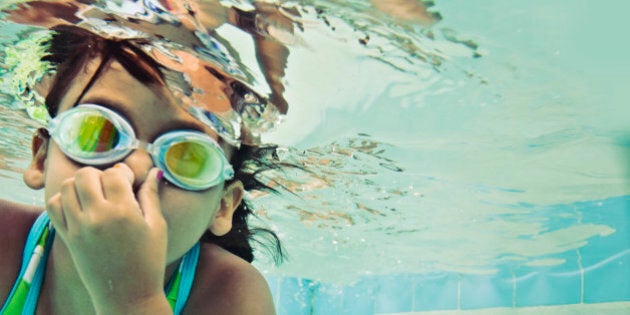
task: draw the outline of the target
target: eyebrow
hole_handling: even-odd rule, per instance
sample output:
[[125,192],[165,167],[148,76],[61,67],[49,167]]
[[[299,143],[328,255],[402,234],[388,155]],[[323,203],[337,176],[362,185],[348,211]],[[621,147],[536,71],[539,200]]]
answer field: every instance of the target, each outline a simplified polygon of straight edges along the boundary
[[[104,106],[113,110],[122,116],[131,124],[136,133],[137,129],[133,122],[129,117],[133,117],[128,109],[128,105],[124,105],[123,103],[101,96],[89,96],[84,99],[78,101],[74,107],[83,104],[92,104]],[[203,128],[204,124],[200,122],[196,124],[190,122],[179,120],[172,120],[172,128],[164,129],[165,130],[158,129],[158,133],[152,136],[151,141],[168,131],[173,130],[194,130],[206,133],[220,144],[222,144],[224,140],[211,128],[210,129],[214,133],[208,134]]]
[[119,102],[109,99],[96,96],[98,97],[88,97],[85,99],[80,99],[73,107],[84,104],[92,104],[104,106],[109,108],[122,115],[127,121],[131,115],[126,106]]

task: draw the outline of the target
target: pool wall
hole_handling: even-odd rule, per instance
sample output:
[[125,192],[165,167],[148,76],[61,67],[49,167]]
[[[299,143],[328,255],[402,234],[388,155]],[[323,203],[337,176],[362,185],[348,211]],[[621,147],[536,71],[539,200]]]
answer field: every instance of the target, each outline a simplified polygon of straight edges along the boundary
[[[624,302],[630,302],[630,231],[628,227],[630,220],[630,195],[603,200],[569,205],[582,213],[582,222],[608,225],[615,229],[615,233],[607,236],[590,238],[586,246],[552,256],[557,259],[563,259],[564,263],[552,266],[497,266],[497,272],[490,274],[470,274],[454,272],[438,272],[426,274],[401,274],[365,276],[350,284],[338,284],[291,277],[267,277],[279,315],[324,314],[376,314],[458,310],[475,310],[497,308],[528,308],[542,306],[577,305]],[[630,303],[610,304],[630,314]],[[558,310],[551,309],[552,314]]]

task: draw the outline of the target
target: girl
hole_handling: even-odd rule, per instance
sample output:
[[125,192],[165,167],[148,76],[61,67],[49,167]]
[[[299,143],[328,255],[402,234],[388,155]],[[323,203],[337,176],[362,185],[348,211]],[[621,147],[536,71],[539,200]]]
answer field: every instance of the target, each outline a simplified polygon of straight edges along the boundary
[[39,216],[38,210],[6,202],[0,202],[0,300],[5,301],[1,314],[174,314],[274,314],[274,307],[266,281],[250,263],[253,259],[246,219],[250,212],[243,202],[244,191],[258,183],[244,174],[242,164],[257,150],[244,146],[239,150],[225,142],[215,130],[194,117],[180,105],[167,86],[164,75],[156,61],[127,40],[107,39],[75,26],[56,27],[47,59],[58,68],[46,91],[46,105],[52,119],[47,128],[38,130],[32,142],[33,160],[24,175],[24,181],[31,189],[45,189],[46,211]]

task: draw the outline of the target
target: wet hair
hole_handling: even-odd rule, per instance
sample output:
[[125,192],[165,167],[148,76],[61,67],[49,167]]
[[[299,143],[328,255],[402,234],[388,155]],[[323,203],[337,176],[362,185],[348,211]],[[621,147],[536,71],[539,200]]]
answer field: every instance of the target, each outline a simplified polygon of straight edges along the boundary
[[[62,25],[52,28],[53,35],[48,43],[43,43],[48,47],[48,54],[41,59],[49,62],[56,67],[56,73],[45,102],[48,111],[51,117],[55,117],[62,99],[69,89],[71,83],[91,60],[97,57],[102,57],[101,64],[84,88],[82,94],[76,99],[80,100],[84,94],[98,78],[107,65],[109,61],[114,60],[120,63],[135,79],[144,84],[161,84],[164,80],[160,66],[149,56],[136,45],[144,43],[142,39],[125,40],[107,39],[86,30],[75,26]],[[250,243],[255,242],[270,253],[276,263],[280,263],[285,257],[279,238],[273,231],[263,228],[250,228],[247,221],[253,214],[250,203],[244,199],[234,212],[232,229],[224,236],[215,236],[208,229],[201,238],[201,242],[210,242],[218,245],[239,257],[249,262],[254,260],[253,248]],[[231,159],[231,163],[236,172],[234,180],[242,180],[245,190],[274,190],[255,178],[257,174],[268,169],[275,168],[274,164],[264,158],[275,152],[276,146],[258,147],[243,145],[235,153]],[[256,165],[254,172],[245,171],[245,164]]]

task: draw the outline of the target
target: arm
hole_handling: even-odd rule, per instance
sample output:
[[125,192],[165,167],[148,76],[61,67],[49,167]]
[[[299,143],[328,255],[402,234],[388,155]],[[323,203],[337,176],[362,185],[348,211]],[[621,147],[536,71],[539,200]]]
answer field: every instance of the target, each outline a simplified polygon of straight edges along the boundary
[[404,22],[417,23],[424,26],[430,26],[438,22],[441,18],[439,14],[427,10],[432,6],[431,2],[420,1],[416,0],[371,0],[372,5],[378,10],[392,17]]
[[301,26],[296,20],[299,16],[299,12],[281,12],[281,8],[276,5],[262,2],[254,2],[256,10],[252,12],[247,12],[232,8],[229,22],[234,25],[242,29],[251,35],[254,42],[256,57],[260,67],[271,90],[270,101],[277,107],[281,114],[286,114],[288,110],[288,105],[284,96],[285,88],[283,80],[289,54],[287,43],[291,43],[296,41],[294,34],[296,27],[301,28]]

